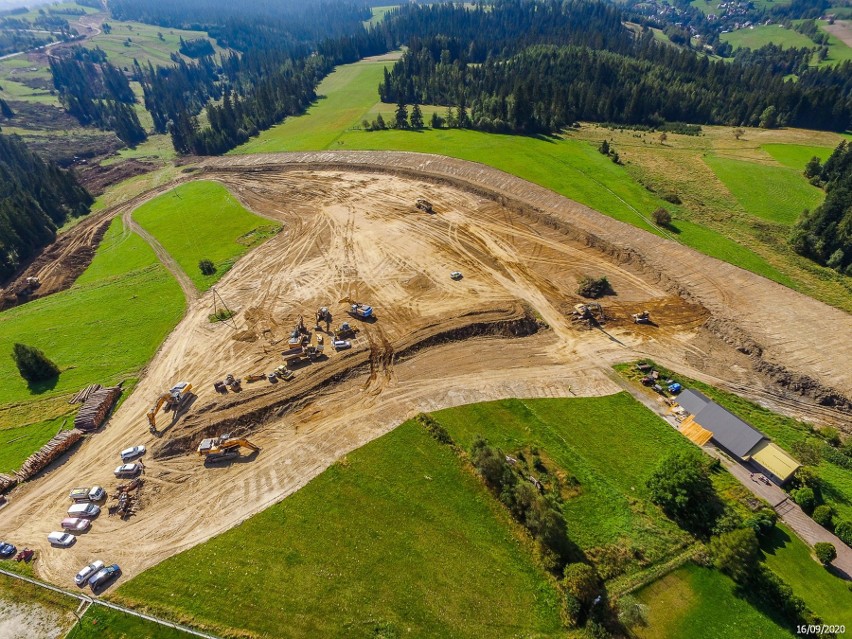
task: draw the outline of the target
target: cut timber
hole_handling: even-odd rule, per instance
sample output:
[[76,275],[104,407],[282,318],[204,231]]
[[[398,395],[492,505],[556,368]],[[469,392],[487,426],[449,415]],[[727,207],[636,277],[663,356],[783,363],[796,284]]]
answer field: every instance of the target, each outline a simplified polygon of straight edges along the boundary
[[103,387],[99,384],[92,384],[77,393],[69,400],[69,404],[83,403],[87,401],[90,395],[94,392],[101,389]]
[[682,422],[679,430],[687,438],[698,446],[703,446],[712,439],[713,433],[710,431],[705,429],[694,421],[691,416]]
[[91,393],[88,397],[75,418],[74,427],[86,431],[93,431],[100,427],[122,391],[120,386],[108,388],[101,388]]
[[65,452],[83,436],[83,432],[75,428],[70,430],[60,432],[50,440],[40,449],[25,460],[19,470],[15,472],[15,477],[19,483],[27,480],[46,467],[58,457]]

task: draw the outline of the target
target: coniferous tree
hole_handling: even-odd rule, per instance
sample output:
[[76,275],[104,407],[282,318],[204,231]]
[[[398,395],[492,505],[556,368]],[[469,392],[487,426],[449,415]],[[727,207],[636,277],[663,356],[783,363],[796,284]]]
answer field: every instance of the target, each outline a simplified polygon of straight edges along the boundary
[[31,383],[35,383],[52,379],[58,376],[60,372],[59,368],[50,360],[45,355],[42,351],[36,348],[18,343],[14,343],[12,356],[22,378]]
[[395,116],[395,128],[400,129],[407,129],[409,125],[408,122],[408,113],[405,101],[401,97],[398,101]]
[[410,116],[410,124],[411,128],[416,129],[422,129],[424,126],[424,122],[422,112],[419,104],[415,102],[412,108]]

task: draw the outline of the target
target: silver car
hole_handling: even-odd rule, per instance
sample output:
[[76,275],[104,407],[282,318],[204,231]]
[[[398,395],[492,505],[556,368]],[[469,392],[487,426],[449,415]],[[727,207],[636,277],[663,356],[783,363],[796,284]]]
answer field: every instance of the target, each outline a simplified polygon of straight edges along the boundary
[[70,533],[57,531],[49,533],[48,540],[52,545],[63,547],[67,547],[72,545],[76,541],[76,537]]
[[88,579],[104,567],[104,563],[100,560],[96,560],[79,571],[75,577],[75,584],[78,586],[83,586],[87,583]]
[[67,513],[69,517],[76,518],[84,517],[91,518],[97,517],[100,512],[100,508],[97,504],[91,503],[78,503],[73,505],[68,509]]
[[139,445],[121,451],[120,456],[123,462],[127,462],[131,460],[141,456],[145,454],[146,450],[145,446]]
[[114,473],[116,477],[133,477],[140,473],[142,466],[138,463],[128,463],[120,466],[115,469]]

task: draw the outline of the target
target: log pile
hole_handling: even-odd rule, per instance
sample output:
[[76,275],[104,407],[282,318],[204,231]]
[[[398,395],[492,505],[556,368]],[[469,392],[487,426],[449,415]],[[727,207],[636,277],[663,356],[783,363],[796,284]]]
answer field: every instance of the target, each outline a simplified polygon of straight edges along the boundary
[[83,432],[77,429],[71,429],[59,433],[50,440],[40,449],[27,458],[20,468],[15,473],[15,478],[19,483],[27,480],[43,469],[65,452],[83,436]]
[[91,392],[75,418],[74,427],[86,431],[93,431],[100,427],[106,418],[122,391],[120,386],[106,388],[100,388]]
[[92,384],[83,389],[74,395],[67,403],[72,404],[82,403],[86,402],[91,394],[96,391],[101,389],[103,387],[99,384]]
[[4,492],[18,483],[17,477],[11,475],[5,474],[0,474],[0,492]]

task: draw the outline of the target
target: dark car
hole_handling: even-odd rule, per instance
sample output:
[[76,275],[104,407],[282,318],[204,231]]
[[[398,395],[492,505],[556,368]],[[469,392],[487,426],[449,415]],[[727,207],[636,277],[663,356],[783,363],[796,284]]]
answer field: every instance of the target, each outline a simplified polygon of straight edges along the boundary
[[0,557],[5,558],[10,557],[14,555],[16,551],[16,547],[9,543],[4,542],[0,542]]
[[102,587],[109,582],[118,577],[121,573],[121,568],[116,564],[103,568],[93,575],[89,580],[89,584],[94,591]]

